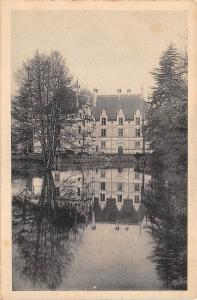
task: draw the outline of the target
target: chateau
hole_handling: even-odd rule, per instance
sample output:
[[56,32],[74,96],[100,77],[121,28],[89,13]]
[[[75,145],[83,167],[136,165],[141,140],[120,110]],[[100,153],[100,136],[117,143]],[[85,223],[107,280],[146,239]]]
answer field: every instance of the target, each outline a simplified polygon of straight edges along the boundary
[[95,95],[95,141],[96,151],[102,153],[108,153],[129,154],[142,153],[143,147],[142,127],[144,120],[145,107],[145,103],[140,94],[130,94],[130,90],[127,90],[127,95],[121,95],[121,90],[118,90],[118,95]]

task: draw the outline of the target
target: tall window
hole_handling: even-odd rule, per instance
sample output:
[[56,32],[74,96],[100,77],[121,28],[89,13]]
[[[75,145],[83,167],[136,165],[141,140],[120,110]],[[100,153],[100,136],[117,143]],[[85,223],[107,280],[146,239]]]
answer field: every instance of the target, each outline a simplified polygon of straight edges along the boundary
[[123,117],[119,117],[118,122],[119,125],[123,125]]
[[139,203],[139,195],[134,195],[134,201],[135,203]]
[[101,193],[100,196],[100,201],[104,202],[105,200],[105,194]]
[[136,142],[135,144],[135,148],[139,150],[140,148],[140,142]]
[[136,121],[136,125],[140,125],[140,117],[136,117],[135,119]]
[[105,176],[105,171],[101,171],[101,177],[104,178]]
[[141,131],[140,133],[140,128],[139,128],[137,129],[136,130],[136,137],[140,137],[141,133],[140,135]]
[[106,137],[106,129],[101,129],[101,135],[102,137]]
[[139,172],[135,172],[135,179],[140,179],[140,173]]
[[80,192],[81,192],[79,187],[78,190],[78,196],[80,196]]
[[117,200],[118,202],[122,202],[122,195],[118,195]]
[[104,125],[106,125],[106,118],[102,118],[101,120],[101,124]]
[[101,182],[101,190],[105,190],[105,182]]
[[81,132],[81,126],[79,126],[78,129],[79,135]]
[[118,191],[122,191],[122,187],[123,187],[122,183],[118,183]]
[[106,148],[106,143],[107,142],[103,141],[101,143],[101,148],[104,149]]
[[135,191],[139,191],[140,189],[139,183],[136,183],[135,186]]
[[119,137],[123,137],[123,129],[118,129],[118,135]]

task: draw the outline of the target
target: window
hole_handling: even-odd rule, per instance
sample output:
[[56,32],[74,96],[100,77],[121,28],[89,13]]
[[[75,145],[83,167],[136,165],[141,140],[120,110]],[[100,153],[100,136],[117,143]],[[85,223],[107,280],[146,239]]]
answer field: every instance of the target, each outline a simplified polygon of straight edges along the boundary
[[104,202],[105,200],[105,194],[101,194],[100,197],[100,201]]
[[140,129],[136,129],[136,135],[135,133],[136,137],[140,137],[141,135]]
[[78,196],[80,196],[80,188],[78,188]]
[[134,203],[139,203],[139,195],[134,195]]
[[120,202],[122,202],[122,195],[118,195],[117,201]]
[[101,148],[104,149],[106,148],[106,143],[107,142],[103,141],[101,143]]
[[101,121],[101,123],[104,127],[106,124],[106,118],[102,118]]
[[135,173],[135,179],[140,179],[140,173],[136,172]]
[[79,135],[81,132],[81,126],[79,126],[78,129]]
[[101,190],[105,190],[105,182],[101,182]]
[[140,125],[140,117],[136,117],[135,121],[136,119],[136,125]]
[[105,177],[105,171],[101,171],[101,177]]
[[80,177],[78,177],[78,181],[80,181]]
[[140,149],[140,142],[136,142],[135,144],[135,148],[138,149]]
[[119,137],[123,137],[123,129],[118,129],[118,135]]
[[118,120],[118,124],[121,125],[123,125],[123,117],[120,117]]
[[106,137],[106,129],[101,129],[101,135],[102,137]]
[[136,183],[135,186],[135,191],[139,191],[140,189],[139,183]]
[[118,183],[118,191],[122,191],[122,183]]

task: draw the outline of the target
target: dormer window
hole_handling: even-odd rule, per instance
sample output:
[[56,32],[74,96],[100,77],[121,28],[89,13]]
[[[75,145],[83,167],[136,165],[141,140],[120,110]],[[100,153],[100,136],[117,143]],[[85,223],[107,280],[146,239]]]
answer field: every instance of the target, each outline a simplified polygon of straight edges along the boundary
[[140,125],[140,117],[136,117],[135,121],[136,119],[136,125]]
[[105,126],[106,124],[106,118],[102,118],[101,121],[101,125]]
[[123,125],[123,117],[119,117],[118,122],[119,125]]

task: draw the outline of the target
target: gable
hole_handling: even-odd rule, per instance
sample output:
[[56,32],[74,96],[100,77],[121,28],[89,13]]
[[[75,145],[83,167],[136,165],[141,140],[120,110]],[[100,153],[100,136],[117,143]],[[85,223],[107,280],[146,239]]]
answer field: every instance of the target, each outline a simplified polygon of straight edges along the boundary
[[95,110],[95,117],[96,121],[100,121],[100,116],[103,110],[105,110],[109,121],[114,121],[117,119],[117,115],[121,109],[126,121],[130,120],[134,120],[134,115],[137,109],[141,112],[144,108],[143,109],[144,102],[141,98],[141,96],[137,94],[138,95],[128,95],[130,96],[125,95],[121,95],[119,100],[119,96],[115,95],[103,96],[97,96],[97,98]]

